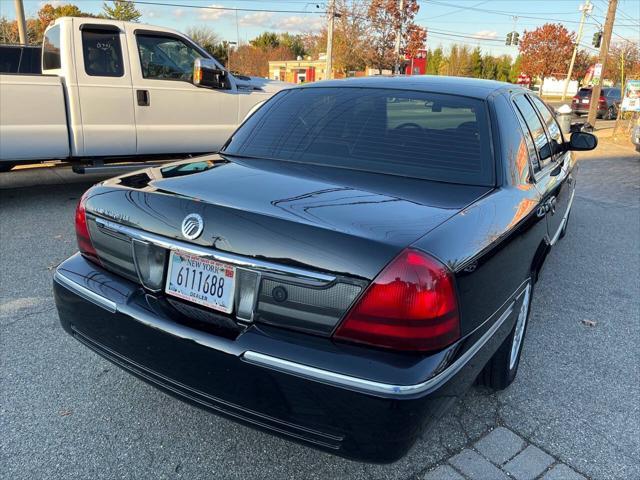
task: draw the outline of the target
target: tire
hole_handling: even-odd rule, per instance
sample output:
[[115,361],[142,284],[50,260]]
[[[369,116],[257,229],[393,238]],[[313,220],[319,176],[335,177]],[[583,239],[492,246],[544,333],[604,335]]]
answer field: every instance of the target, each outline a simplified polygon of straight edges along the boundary
[[517,374],[519,364],[530,313],[531,301],[533,290],[533,282],[529,279],[519,308],[516,323],[510,333],[486,365],[478,377],[477,383],[488,387],[495,390],[502,390],[509,386],[514,380]]
[[603,116],[603,120],[614,120],[616,117],[615,107],[614,106],[610,106],[607,110],[605,114]]
[[16,164],[14,163],[4,162],[0,162],[0,172],[7,172],[11,170]]

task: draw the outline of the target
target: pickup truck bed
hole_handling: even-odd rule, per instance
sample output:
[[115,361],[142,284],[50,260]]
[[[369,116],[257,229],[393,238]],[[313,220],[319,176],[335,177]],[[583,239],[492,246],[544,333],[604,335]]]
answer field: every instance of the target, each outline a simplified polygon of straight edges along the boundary
[[61,77],[53,75],[25,75],[3,74],[0,78],[0,96],[2,103],[0,110],[0,159],[27,160],[62,159],[70,156],[65,100]]

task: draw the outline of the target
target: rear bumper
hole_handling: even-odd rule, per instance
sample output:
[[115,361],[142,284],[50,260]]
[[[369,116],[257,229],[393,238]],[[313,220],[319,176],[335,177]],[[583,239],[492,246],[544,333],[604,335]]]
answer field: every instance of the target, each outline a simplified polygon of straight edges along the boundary
[[480,329],[448,349],[428,356],[404,355],[332,343],[326,339],[255,325],[250,326],[236,338],[231,339],[205,332],[174,320],[170,307],[162,298],[147,294],[139,286],[112,274],[75,255],[59,266],[54,277],[54,294],[62,327],[83,344],[124,369],[159,388],[188,402],[250,425],[348,457],[371,462],[391,462],[404,455],[425,427],[431,425],[451,402],[464,393],[513,326],[514,298]]
[[[573,105],[572,108],[572,113],[581,115],[585,115],[589,113],[589,105],[578,105],[580,106]],[[607,110],[606,108],[599,108],[597,111],[597,116],[601,116],[605,114]]]

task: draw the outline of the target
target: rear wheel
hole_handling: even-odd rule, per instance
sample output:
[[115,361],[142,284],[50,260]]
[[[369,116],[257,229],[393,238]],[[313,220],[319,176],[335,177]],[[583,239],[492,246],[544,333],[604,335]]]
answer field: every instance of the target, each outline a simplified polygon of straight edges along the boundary
[[523,342],[529,318],[531,300],[533,289],[531,279],[529,279],[524,292],[516,323],[511,332],[498,349],[478,377],[478,383],[489,387],[496,390],[502,390],[511,384],[516,376],[521,355]]
[[617,115],[616,114],[615,108],[613,105],[609,107],[603,117],[604,120],[611,120],[615,119]]

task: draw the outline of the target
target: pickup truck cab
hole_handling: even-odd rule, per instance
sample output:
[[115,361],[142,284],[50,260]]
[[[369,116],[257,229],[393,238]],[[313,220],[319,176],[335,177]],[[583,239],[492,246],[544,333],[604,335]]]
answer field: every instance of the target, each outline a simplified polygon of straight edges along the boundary
[[[191,39],[171,29],[134,23],[92,18],[63,18],[56,19],[45,31],[42,49],[42,75],[0,75],[0,94],[2,101],[0,112],[0,167],[6,169],[18,162],[51,159],[82,159],[136,157],[154,155],[175,156],[183,154],[213,152],[218,150],[249,112],[287,84],[264,79],[234,76]],[[206,88],[193,82],[194,63],[217,67],[223,79],[215,88]]]

